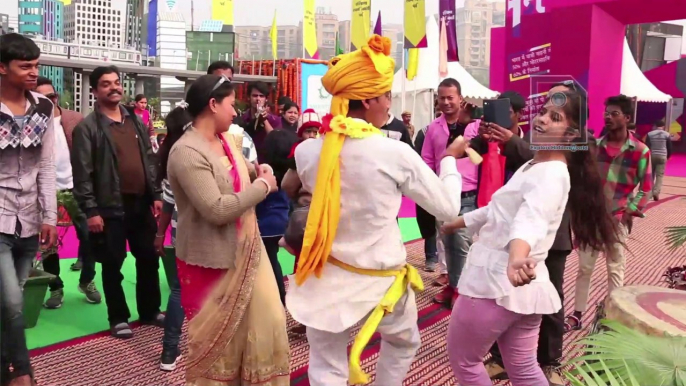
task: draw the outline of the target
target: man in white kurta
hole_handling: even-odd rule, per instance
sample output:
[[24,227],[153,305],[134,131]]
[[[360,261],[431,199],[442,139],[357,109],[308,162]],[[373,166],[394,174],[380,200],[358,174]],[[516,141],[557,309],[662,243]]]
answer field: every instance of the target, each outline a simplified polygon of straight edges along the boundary
[[[415,151],[406,144],[378,135],[359,139],[347,138],[340,152],[340,217],[328,260],[337,260],[338,264],[324,263],[320,277],[311,276],[299,286],[293,281],[287,294],[286,305],[293,318],[307,327],[307,336],[310,347],[309,380],[312,386],[347,386],[349,378],[347,347],[353,326],[365,319],[379,303],[394,282],[394,277],[374,277],[340,268],[340,263],[356,268],[377,271],[400,269],[406,265],[406,252],[396,218],[404,194],[442,221],[458,218],[460,207],[461,175],[457,172],[455,158],[447,155],[441,162],[440,177],[430,170]],[[392,311],[383,318],[378,328],[382,339],[380,356],[376,369],[376,385],[400,386],[421,343],[417,323],[417,311],[414,292],[409,289]],[[314,192],[325,137],[307,140],[298,146],[295,153],[298,175],[305,191]],[[356,103],[347,114],[358,122],[364,122],[359,118],[372,116],[379,103],[389,103],[387,90],[374,90],[369,103]],[[332,87],[330,79],[325,79],[324,86],[335,97],[342,86]],[[345,65],[343,58],[336,66]]]

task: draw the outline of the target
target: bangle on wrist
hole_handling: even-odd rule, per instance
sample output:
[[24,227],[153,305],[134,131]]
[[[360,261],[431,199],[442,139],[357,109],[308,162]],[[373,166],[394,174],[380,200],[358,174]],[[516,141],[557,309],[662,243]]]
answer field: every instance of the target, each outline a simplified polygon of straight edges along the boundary
[[158,238],[164,238],[167,236],[165,235],[157,235],[157,233],[155,237]]

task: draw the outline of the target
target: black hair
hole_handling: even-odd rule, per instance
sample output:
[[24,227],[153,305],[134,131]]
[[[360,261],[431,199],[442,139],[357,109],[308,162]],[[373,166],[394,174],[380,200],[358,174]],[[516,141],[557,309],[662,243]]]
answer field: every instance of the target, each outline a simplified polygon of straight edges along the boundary
[[440,82],[438,87],[454,87],[457,89],[458,95],[461,95],[461,86],[459,82],[456,79],[452,78],[446,78]]
[[231,70],[231,73],[234,74],[234,69],[232,65],[229,62],[225,61],[216,61],[212,63],[211,63],[208,68],[207,70],[207,74],[213,74],[215,71],[220,70]]
[[[571,151],[567,154],[568,170],[570,177],[570,189],[568,202],[571,218],[571,229],[580,248],[589,248],[595,250],[604,250],[620,242],[618,225],[612,216],[610,202],[605,197],[603,180],[600,174],[596,159],[596,149],[593,142],[589,141],[589,150]],[[584,118],[581,106],[587,103],[586,98],[582,93],[572,90],[564,92],[567,101],[562,107],[571,129],[582,131],[582,137],[587,137],[586,128],[582,125]]]
[[363,110],[364,108],[363,102],[360,100],[350,100],[349,103],[349,111],[354,111]]
[[12,61],[16,60],[23,61],[31,61],[39,59],[41,53],[40,49],[33,40],[25,36],[15,33],[0,35],[0,63],[7,65]]
[[515,113],[521,112],[526,106],[526,101],[522,95],[515,91],[504,91],[497,99],[510,99],[510,104],[512,108]]
[[167,134],[159,150],[159,163],[157,177],[158,181],[157,182],[159,186],[162,180],[167,179],[167,167],[169,155],[171,149],[178,139],[180,139],[184,133],[184,128],[192,119],[187,110],[181,107],[175,107],[165,118],[165,125],[167,130]]
[[252,93],[253,89],[256,90],[262,94],[266,97],[268,97],[270,92],[268,85],[264,82],[260,81],[254,81],[256,82],[251,82],[248,84],[247,91],[249,97]]
[[208,105],[211,99],[215,99],[218,103],[234,93],[234,88],[231,82],[225,81],[218,86],[217,85],[223,77],[209,74],[201,76],[192,83],[186,95],[186,100],[188,104],[187,111],[193,119],[199,116]]
[[136,101],[134,102],[139,102],[143,99],[147,99],[145,95],[143,94],[137,94],[134,99]]
[[658,120],[654,125],[657,127],[665,127],[665,121],[661,119],[662,120]]
[[[580,119],[579,123],[582,128],[586,127],[586,124],[589,118],[589,112],[587,100],[587,95],[585,91],[581,85],[577,82],[573,80],[567,80],[569,81],[564,81],[553,84],[550,88],[551,89],[558,87],[564,87],[568,90],[573,92],[579,95],[585,103],[584,103],[578,107],[583,110],[582,114],[580,115]],[[548,95],[549,99],[552,95]]]
[[300,112],[300,109],[298,105],[294,102],[290,100],[288,100],[285,104],[284,102],[283,112],[285,112],[292,108],[293,107],[295,107],[298,112]]
[[284,105],[288,103],[293,103],[293,101],[288,97],[286,96],[282,96],[278,98],[277,105]]
[[113,65],[109,66],[103,66],[95,68],[89,76],[90,84],[91,89],[97,89],[98,83],[102,76],[110,74],[115,73],[119,76],[119,70],[116,66]]
[[53,84],[53,83],[49,78],[41,76],[39,76],[37,80],[37,87],[45,85],[49,85],[54,87]]
[[632,99],[622,94],[610,97],[606,99],[605,104],[606,107],[611,106],[615,106],[620,108],[621,112],[625,115],[629,117],[633,117],[633,103]]
[[273,169],[279,187],[284,176],[292,164],[289,156],[294,145],[300,141],[299,137],[294,133],[288,130],[272,130],[266,137],[264,141],[263,146],[260,152],[263,158],[263,162],[270,165]]

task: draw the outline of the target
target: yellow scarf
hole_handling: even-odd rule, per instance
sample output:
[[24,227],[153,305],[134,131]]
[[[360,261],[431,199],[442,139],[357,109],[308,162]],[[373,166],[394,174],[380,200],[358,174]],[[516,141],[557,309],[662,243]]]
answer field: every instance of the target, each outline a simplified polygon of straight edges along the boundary
[[379,97],[391,90],[395,61],[389,57],[391,43],[389,38],[373,35],[368,41],[367,45],[356,51],[333,58],[329,64],[329,69],[322,79],[323,86],[332,95],[331,112],[333,118],[325,117],[322,130],[324,138],[320,156],[319,167],[306,227],[297,271],[295,276],[296,284],[301,285],[313,272],[319,278],[330,253],[340,217],[340,170],[339,155],[346,137],[361,138],[382,134],[373,125],[346,117],[350,100],[364,100]]

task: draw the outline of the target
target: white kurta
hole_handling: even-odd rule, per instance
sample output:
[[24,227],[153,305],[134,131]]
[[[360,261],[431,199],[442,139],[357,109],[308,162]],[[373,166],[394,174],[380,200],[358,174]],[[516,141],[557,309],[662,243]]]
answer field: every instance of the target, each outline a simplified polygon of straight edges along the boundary
[[[341,208],[339,226],[333,243],[331,256],[354,267],[376,270],[385,270],[398,268],[406,264],[406,252],[396,218],[400,209],[402,196],[407,196],[435,216],[440,221],[451,221],[458,217],[460,209],[461,175],[457,172],[455,160],[451,157],[443,158],[440,178],[426,165],[418,154],[407,144],[381,136],[374,136],[363,139],[346,139],[340,155],[341,171]],[[302,286],[290,285],[286,299],[287,307],[293,318],[306,326],[333,333],[342,332],[362,319],[378,304],[393,282],[394,277],[370,277],[349,272],[327,263],[319,279],[313,275]],[[295,157],[299,176],[306,191],[312,192],[315,186],[323,138],[306,140],[296,148]]]

